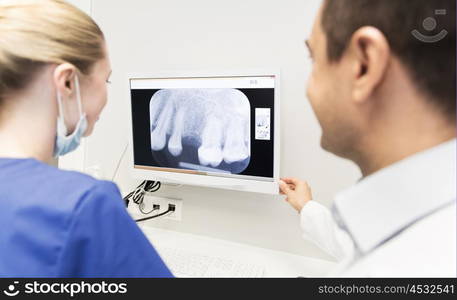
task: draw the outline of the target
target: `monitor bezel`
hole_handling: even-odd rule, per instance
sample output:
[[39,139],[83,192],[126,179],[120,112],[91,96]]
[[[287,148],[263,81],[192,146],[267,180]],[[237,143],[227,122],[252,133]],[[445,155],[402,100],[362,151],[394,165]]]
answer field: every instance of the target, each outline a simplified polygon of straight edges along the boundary
[[[177,184],[233,190],[266,194],[278,194],[279,192],[280,149],[280,69],[255,69],[257,70],[225,71],[166,71],[150,73],[129,73],[127,76],[127,84],[129,115],[129,137],[128,156],[129,160],[128,164],[129,172],[133,178],[158,181],[167,184]],[[274,88],[274,122],[275,126],[274,135],[274,155],[273,178],[269,178],[258,180],[251,178],[248,179],[184,173],[163,171],[148,170],[135,168],[134,161],[133,136],[131,94],[131,81],[140,79],[187,78],[197,78],[206,77],[210,78],[225,77],[258,77],[260,76],[274,76],[275,81]]]

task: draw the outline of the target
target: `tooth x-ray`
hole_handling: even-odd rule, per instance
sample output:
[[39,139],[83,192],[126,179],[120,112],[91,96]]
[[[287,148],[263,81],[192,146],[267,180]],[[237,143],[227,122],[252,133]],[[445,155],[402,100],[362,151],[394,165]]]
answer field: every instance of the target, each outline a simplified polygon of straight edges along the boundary
[[149,108],[150,122],[149,126],[151,151],[153,157],[160,167],[188,169],[209,172],[218,172],[236,174],[243,172],[249,164],[251,155],[250,117],[251,109],[249,100],[245,94],[238,89],[228,88],[184,88],[182,89],[161,89],[154,93],[149,102]]

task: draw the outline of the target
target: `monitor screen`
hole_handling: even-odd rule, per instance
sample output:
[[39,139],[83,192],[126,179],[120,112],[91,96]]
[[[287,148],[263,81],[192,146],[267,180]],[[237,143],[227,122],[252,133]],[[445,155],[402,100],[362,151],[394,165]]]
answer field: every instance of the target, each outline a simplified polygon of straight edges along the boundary
[[133,164],[135,169],[210,176],[239,178],[253,180],[273,181],[275,168],[275,123],[275,76],[232,76],[228,77],[203,77],[131,78],[130,82],[133,146]]

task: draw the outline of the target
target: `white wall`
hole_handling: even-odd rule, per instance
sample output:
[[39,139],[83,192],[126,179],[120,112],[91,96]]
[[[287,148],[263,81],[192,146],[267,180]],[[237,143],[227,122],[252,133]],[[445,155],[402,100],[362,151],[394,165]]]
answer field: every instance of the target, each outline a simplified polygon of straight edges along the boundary
[[[305,97],[305,84],[310,68],[303,42],[309,32],[320,1],[290,0],[276,1],[254,0],[153,0],[131,0],[127,1],[93,0],[92,13],[107,37],[113,69],[112,84],[110,88],[110,100],[93,136],[87,140],[85,167],[100,166],[102,178],[111,178],[118,160],[128,140],[127,120],[128,102],[125,79],[127,72],[150,72],[163,70],[230,69],[280,67],[282,72],[281,175],[307,179],[312,186],[315,199],[329,206],[335,192],[355,181],[359,175],[358,170],[350,163],[326,153],[319,148],[320,128]],[[155,220],[149,222],[151,226],[204,235],[308,256],[325,257],[318,249],[301,238],[297,214],[279,197],[192,187],[165,187],[159,194],[184,198],[183,221]],[[124,159],[116,180],[124,195],[140,182],[129,178]]]
[[91,13],[91,8],[92,0],[68,0],[66,1],[76,6],[85,12],[89,14]]

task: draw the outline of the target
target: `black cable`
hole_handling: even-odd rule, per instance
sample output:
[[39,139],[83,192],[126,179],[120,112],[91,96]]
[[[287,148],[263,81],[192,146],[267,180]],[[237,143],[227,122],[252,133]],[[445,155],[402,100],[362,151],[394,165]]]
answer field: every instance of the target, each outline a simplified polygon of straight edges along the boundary
[[152,213],[153,212],[157,210],[160,210],[160,208],[154,207],[149,211],[144,211],[143,208],[144,210],[144,206],[143,204],[145,203],[142,203],[141,207],[142,206],[141,208],[140,206],[140,210],[142,213],[147,215]]
[[139,210],[144,214],[148,214],[155,210],[154,209],[150,211],[144,211],[144,196],[146,192],[153,193],[151,192],[156,192],[161,188],[161,184],[160,181],[149,181],[145,180],[139,185],[130,193],[126,196],[124,198],[127,208],[131,199],[133,202],[139,206]]
[[168,209],[168,210],[162,213],[152,216],[139,219],[135,220],[135,222],[139,222],[155,218],[160,217],[164,215],[174,211],[175,210]]
[[158,182],[152,181],[146,181],[143,188],[143,192],[132,200],[138,205],[139,209],[143,214],[147,215],[151,213],[157,209],[154,208],[149,211],[145,211],[144,209],[145,205],[144,200],[144,196],[145,192],[151,192],[149,193],[155,192],[159,190],[161,186],[161,183],[157,181]]
[[125,201],[127,208],[131,199],[134,195],[136,193],[141,190],[143,186],[146,182],[147,181],[143,181],[140,185],[135,188],[135,190],[134,190],[128,194],[128,195],[123,198],[123,200]]

